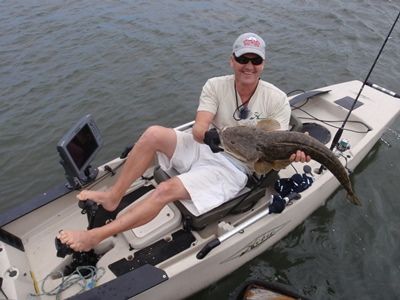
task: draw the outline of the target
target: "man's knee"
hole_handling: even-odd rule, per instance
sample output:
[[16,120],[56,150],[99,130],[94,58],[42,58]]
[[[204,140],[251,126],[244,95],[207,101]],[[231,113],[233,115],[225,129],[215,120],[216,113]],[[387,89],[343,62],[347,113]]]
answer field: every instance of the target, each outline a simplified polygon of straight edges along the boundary
[[148,127],[144,132],[141,137],[142,140],[147,140],[145,141],[155,143],[163,136],[162,132],[167,128],[161,126],[155,125]]
[[150,145],[157,150],[161,151],[165,149],[165,145],[175,144],[176,142],[176,136],[173,129],[164,127],[158,125],[154,125],[147,128],[142,135],[140,139],[144,144]]
[[159,184],[154,192],[154,199],[158,204],[165,205],[176,200],[188,199],[189,196],[186,190],[183,185],[178,178],[173,178],[171,179],[163,182]]

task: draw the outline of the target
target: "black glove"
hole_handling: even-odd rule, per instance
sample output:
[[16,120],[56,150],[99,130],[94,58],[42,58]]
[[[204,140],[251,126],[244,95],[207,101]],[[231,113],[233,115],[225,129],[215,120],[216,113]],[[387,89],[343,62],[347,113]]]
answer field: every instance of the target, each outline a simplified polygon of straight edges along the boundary
[[221,144],[221,143],[218,132],[217,132],[216,128],[212,128],[205,133],[204,138],[204,143],[208,145],[212,151],[212,152],[216,153],[224,150],[218,146]]

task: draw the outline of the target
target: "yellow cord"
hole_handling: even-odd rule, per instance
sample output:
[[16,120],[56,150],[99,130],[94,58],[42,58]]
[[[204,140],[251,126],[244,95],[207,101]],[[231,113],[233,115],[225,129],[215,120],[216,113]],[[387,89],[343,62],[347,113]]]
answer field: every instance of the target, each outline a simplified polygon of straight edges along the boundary
[[31,271],[30,270],[30,274],[33,281],[33,285],[35,290],[36,295],[39,295],[40,293],[39,286],[38,288],[38,283],[33,272]]

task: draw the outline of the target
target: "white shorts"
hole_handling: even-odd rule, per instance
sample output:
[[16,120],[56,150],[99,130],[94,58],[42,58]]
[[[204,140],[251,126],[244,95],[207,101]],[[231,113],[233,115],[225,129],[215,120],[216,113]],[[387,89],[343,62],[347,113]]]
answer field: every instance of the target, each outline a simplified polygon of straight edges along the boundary
[[170,161],[164,153],[157,153],[160,166],[163,170],[167,172],[173,168],[181,174],[177,176],[179,178],[188,192],[194,205],[200,214],[204,213],[220,205],[234,197],[241,190],[245,187],[247,180],[247,175],[237,167],[223,155],[220,153],[213,153],[207,145],[196,142],[191,134],[179,131],[175,131],[177,135],[177,146]]

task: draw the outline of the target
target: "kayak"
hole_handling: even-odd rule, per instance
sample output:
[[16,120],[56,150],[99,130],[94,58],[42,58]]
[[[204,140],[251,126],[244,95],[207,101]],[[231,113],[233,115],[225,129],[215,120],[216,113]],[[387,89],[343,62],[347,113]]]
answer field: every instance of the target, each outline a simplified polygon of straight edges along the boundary
[[[60,230],[94,228],[112,221],[132,205],[154,191],[158,184],[174,175],[161,170],[156,161],[129,189],[115,212],[108,212],[94,203],[78,203],[76,196],[82,188],[94,190],[105,190],[114,184],[126,159],[129,149],[114,159],[99,166],[91,166],[92,160],[102,144],[102,136],[91,116],[86,116],[68,131],[57,146],[66,175],[65,182],[0,214],[0,298],[11,299],[26,299],[33,296],[37,299],[155,299],[182,299],[199,291],[234,271],[269,248],[293,230],[318,208],[324,205],[329,196],[339,188],[346,202],[345,192],[334,175],[314,159],[307,164],[295,163],[279,171],[274,171],[262,176],[249,176],[248,184],[235,198],[204,214],[199,214],[191,201],[182,199],[168,205],[149,223],[106,239],[89,252],[76,253],[60,244],[55,238]],[[288,97],[292,108],[291,130],[307,133],[330,149],[338,127],[344,124],[343,133],[331,150],[347,171],[352,171],[364,158],[398,116],[400,109],[399,95],[372,84],[366,85],[357,102],[354,101],[363,83],[359,81],[350,81],[320,88]],[[310,181],[304,188],[283,196],[284,204],[280,211],[271,208],[278,193],[277,181],[290,183],[294,176],[307,176]],[[189,122],[174,129],[190,133],[194,122]],[[359,208],[348,203],[350,210]],[[83,135],[85,143],[81,144],[79,140]],[[348,121],[343,123],[349,113]]]

